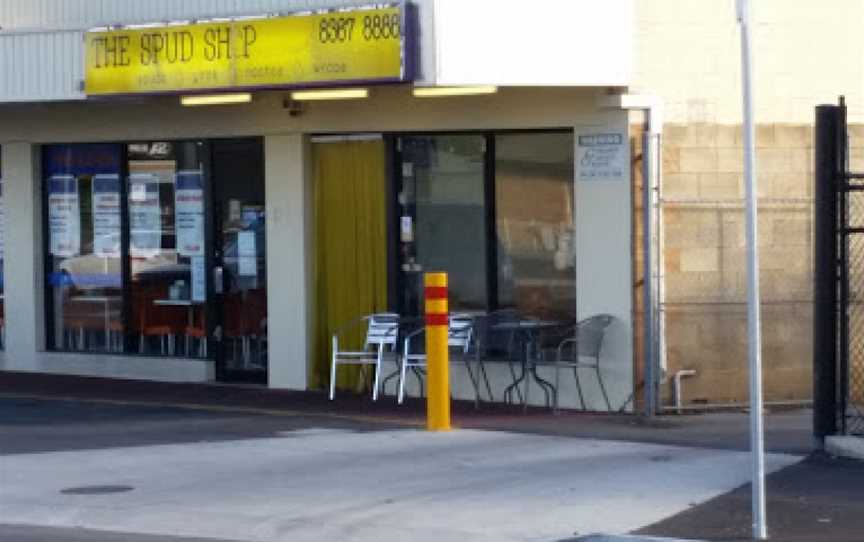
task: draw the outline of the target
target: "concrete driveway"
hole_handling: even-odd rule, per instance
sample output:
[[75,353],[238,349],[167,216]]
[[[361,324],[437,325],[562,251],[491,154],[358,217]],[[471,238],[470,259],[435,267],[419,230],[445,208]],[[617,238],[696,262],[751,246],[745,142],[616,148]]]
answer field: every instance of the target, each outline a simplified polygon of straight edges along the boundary
[[[593,532],[626,533],[659,521],[740,486],[749,476],[749,454],[740,451],[475,430],[431,433],[410,429],[355,430],[348,428],[316,427],[314,422],[256,438],[8,454],[0,461],[0,522],[51,527],[77,527],[118,532],[253,541],[503,541],[555,541]],[[800,461],[798,455],[770,454],[767,466],[773,471]]]

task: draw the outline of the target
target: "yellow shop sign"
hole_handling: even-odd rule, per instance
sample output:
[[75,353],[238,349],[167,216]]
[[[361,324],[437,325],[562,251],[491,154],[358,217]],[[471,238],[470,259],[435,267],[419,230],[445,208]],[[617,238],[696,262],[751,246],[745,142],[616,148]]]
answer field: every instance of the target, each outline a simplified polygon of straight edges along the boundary
[[406,48],[406,14],[402,5],[383,6],[279,17],[246,18],[184,25],[147,26],[118,30],[100,29],[87,32],[85,38],[86,62],[86,94],[94,95],[164,93],[190,91],[340,85],[353,82],[398,82],[410,79],[410,63]]

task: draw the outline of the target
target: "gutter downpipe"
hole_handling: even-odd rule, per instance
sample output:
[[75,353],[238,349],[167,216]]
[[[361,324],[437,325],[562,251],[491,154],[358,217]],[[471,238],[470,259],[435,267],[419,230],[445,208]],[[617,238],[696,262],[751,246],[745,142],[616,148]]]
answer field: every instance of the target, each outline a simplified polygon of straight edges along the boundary
[[[642,238],[643,260],[643,307],[645,354],[644,367],[645,405],[643,415],[651,418],[660,412],[660,402],[659,383],[666,378],[665,318],[662,310],[664,297],[662,239],[661,176],[660,164],[663,122],[663,102],[655,95],[621,94],[601,97],[600,107],[643,111],[647,129],[643,136],[643,189],[642,193],[643,207],[643,233]],[[634,395],[638,384],[634,382]]]

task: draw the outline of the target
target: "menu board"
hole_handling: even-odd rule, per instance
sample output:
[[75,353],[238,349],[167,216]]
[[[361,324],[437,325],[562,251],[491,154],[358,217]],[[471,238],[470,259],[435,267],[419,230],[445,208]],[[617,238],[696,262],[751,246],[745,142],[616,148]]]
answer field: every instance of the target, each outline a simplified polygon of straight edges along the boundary
[[159,178],[155,175],[148,173],[132,173],[129,179],[129,195],[130,255],[137,257],[152,257],[160,252],[162,232],[160,199],[159,194]]
[[93,252],[96,256],[104,258],[115,258],[120,256],[120,182],[118,174],[98,174],[93,177],[92,205],[93,227]]
[[201,256],[198,256],[190,258],[191,282],[191,297],[192,301],[203,302],[206,300],[206,276],[205,259]]
[[175,182],[175,223],[178,253],[183,256],[204,256],[204,210],[203,177],[201,170],[183,170],[177,172]]
[[77,179],[71,175],[54,175],[49,178],[48,212],[49,216],[49,251],[53,256],[62,257],[71,257],[80,254],[80,202]]

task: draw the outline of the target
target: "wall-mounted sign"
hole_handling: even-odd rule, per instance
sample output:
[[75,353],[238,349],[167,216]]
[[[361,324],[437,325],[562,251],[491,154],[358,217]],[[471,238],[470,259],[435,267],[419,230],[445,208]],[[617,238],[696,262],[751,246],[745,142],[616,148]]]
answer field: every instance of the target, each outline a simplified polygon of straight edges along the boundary
[[175,187],[175,227],[177,243],[177,250],[180,255],[193,257],[204,256],[204,201],[202,172],[198,170],[177,171]]
[[49,178],[48,200],[50,252],[53,256],[62,257],[71,257],[80,254],[80,203],[77,179],[71,175],[54,175]]
[[151,26],[116,30],[95,30],[87,32],[85,37],[86,71],[85,91],[89,95],[131,94],[302,86],[320,86],[353,82],[399,82],[411,79],[410,52],[406,49],[408,25],[404,8],[397,4],[372,7],[279,17],[247,18],[182,25]]
[[628,174],[627,159],[627,154],[625,146],[626,139],[623,133],[591,133],[577,135],[576,158],[576,168],[579,181],[622,181],[626,179]]

